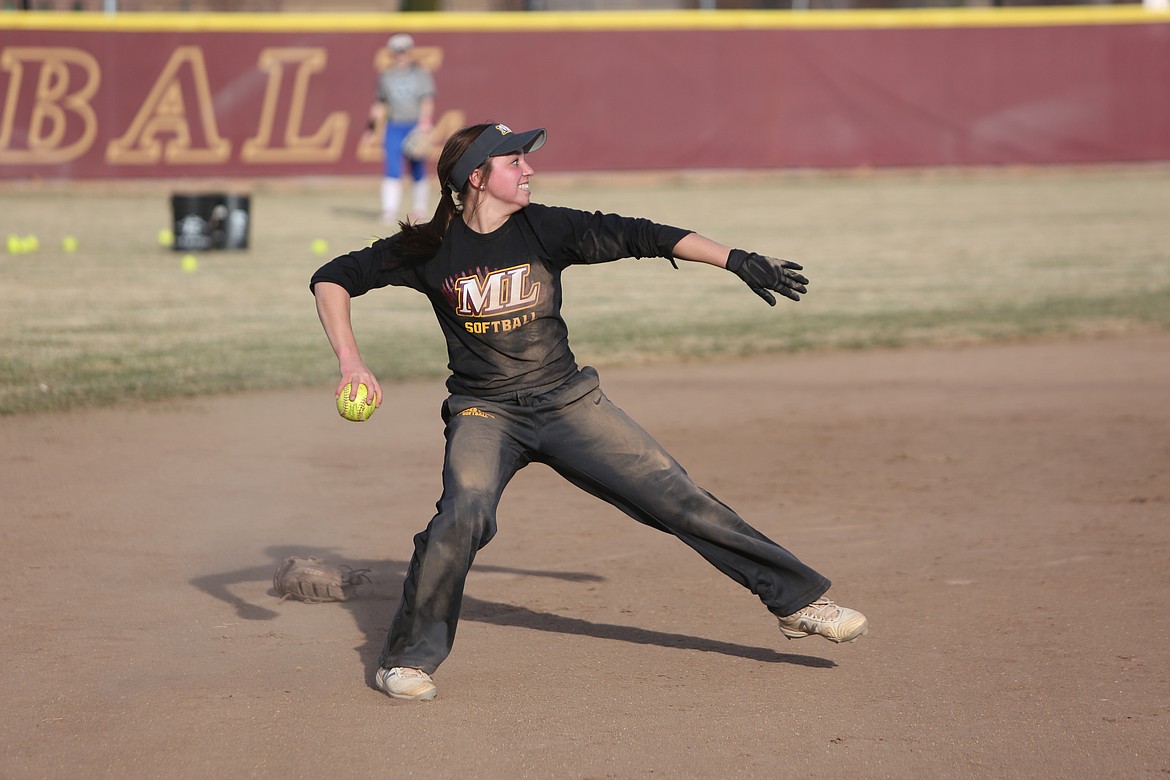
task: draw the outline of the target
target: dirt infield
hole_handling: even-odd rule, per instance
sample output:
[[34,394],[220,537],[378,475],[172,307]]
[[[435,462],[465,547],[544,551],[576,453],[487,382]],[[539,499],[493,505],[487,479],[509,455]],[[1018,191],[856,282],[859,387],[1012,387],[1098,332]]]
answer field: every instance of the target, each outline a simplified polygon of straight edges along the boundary
[[[429,703],[396,703],[367,687],[412,544],[438,496],[440,382],[390,386],[394,404],[360,427],[338,419],[327,387],[63,415],[0,418],[0,490],[9,584],[3,592],[1,777],[557,777],[1166,777],[1170,767],[1170,334],[1099,340],[951,349],[784,356],[741,362],[602,371],[606,392],[660,438],[699,482],[835,581],[833,595],[869,614],[871,634],[852,646],[784,641],[763,607],[679,543],[648,530],[535,466],[519,474],[500,507],[500,533],[476,561],[455,653],[438,673],[439,699]],[[279,560],[294,551],[371,569],[375,582],[349,604],[307,605],[274,599],[269,579]]]

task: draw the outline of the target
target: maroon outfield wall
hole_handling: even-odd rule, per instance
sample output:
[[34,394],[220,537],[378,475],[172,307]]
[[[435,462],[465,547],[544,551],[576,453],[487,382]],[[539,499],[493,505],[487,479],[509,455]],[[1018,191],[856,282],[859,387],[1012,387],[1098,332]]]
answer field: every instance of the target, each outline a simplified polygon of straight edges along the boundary
[[503,27],[497,14],[486,30],[454,29],[449,22],[429,30],[421,15],[378,16],[376,25],[329,30],[340,17],[324,16],[310,25],[273,27],[246,15],[237,30],[212,17],[186,17],[183,28],[139,16],[134,25],[35,24],[36,16],[0,15],[0,177],[11,179],[176,176],[254,176],[367,173],[378,170],[380,150],[359,143],[372,93],[376,57],[394,23],[409,18],[420,52],[435,70],[444,130],[482,119],[549,128],[550,144],[540,153],[539,168],[546,171],[697,168],[756,168],[1069,163],[1170,160],[1170,16],[1086,10],[1072,21],[1034,9],[1025,16],[947,12],[957,24],[925,24],[913,12],[855,16],[859,26],[841,24],[842,16],[744,15],[741,25],[705,25],[712,15],[692,14],[693,24],[653,26],[643,14],[629,30],[614,26],[615,14],[594,16],[607,22],[589,29],[576,14],[563,29],[541,14],[541,27]]

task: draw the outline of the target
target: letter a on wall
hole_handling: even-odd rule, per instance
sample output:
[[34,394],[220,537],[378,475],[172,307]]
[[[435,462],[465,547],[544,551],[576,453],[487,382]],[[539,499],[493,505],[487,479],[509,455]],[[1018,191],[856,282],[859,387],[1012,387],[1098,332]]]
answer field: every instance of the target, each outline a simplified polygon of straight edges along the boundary
[[[124,135],[108,144],[105,161],[110,164],[217,163],[226,161],[231,153],[231,143],[219,135],[215,117],[212,95],[201,48],[192,46],[177,47]],[[194,103],[194,111],[188,110],[188,97]]]

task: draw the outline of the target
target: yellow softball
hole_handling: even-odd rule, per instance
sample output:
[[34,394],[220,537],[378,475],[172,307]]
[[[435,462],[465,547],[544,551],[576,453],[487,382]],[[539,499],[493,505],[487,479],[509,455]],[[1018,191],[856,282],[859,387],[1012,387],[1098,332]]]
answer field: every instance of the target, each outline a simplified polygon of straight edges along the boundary
[[350,398],[352,391],[351,383],[347,383],[337,399],[337,408],[340,415],[345,419],[356,422],[362,422],[368,420],[375,411],[375,405],[370,400],[367,386],[363,383],[358,384],[356,399],[352,400]]

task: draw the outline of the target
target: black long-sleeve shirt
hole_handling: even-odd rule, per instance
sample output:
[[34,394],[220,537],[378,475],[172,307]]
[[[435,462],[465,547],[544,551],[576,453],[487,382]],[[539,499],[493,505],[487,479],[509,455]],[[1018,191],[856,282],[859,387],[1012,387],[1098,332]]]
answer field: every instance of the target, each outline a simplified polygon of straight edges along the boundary
[[453,219],[438,254],[424,263],[402,264],[395,255],[398,235],[379,240],[369,247],[335,258],[313,274],[310,287],[321,281],[337,283],[353,297],[387,285],[410,287],[428,296],[446,340],[451,374],[447,382],[449,392],[477,396],[491,396],[556,386],[578,369],[568,342],[567,328],[561,314],[563,270],[571,265],[606,262],[623,258],[661,257],[673,259],[673,248],[689,231],[635,218],[532,204],[510,216],[503,226],[489,234],[475,233],[459,218]]

